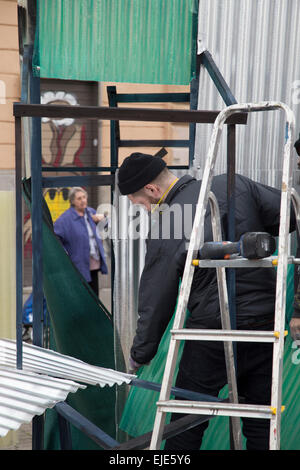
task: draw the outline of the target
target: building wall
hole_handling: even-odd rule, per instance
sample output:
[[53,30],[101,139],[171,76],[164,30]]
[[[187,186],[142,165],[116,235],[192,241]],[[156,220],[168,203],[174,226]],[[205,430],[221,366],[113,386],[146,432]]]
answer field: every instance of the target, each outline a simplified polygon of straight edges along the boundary
[[[0,270],[0,338],[15,338],[15,317],[16,313],[15,298],[15,215],[14,188],[14,123],[12,107],[12,102],[20,100],[20,78],[18,44],[17,11],[17,0],[0,0],[0,212],[1,220],[6,222],[1,224],[0,235],[0,257],[1,261]],[[10,432],[6,437],[0,439],[0,449],[16,443],[18,436],[17,432]]]
[[[281,101],[290,107],[296,118],[296,140],[300,130],[300,52],[299,29],[300,2],[296,0],[265,0],[261,1],[245,0],[209,0],[200,0],[199,9],[198,43],[200,50],[208,49],[224,77],[238,103],[269,101]],[[237,164],[237,172],[268,185],[280,187],[283,161],[283,147],[285,136],[285,113],[281,111],[253,113],[248,117],[247,126],[237,126],[237,142],[236,146]],[[225,106],[212,81],[205,70],[200,70],[199,109],[221,109]],[[196,141],[195,164],[203,169],[207,154],[213,125],[199,126]],[[226,129],[223,133],[215,169],[216,174],[226,171]],[[299,178],[297,168],[297,155],[294,151],[294,174],[295,184],[299,185]]]
[[[21,89],[20,62],[19,57],[17,0],[0,0],[0,191],[10,192],[4,196],[9,198],[10,207],[13,211],[10,223],[8,240],[11,252],[6,248],[6,254],[10,256],[3,270],[3,277],[10,264],[12,270],[9,283],[13,297],[15,290],[15,274],[13,270],[15,265],[15,253],[14,236],[15,232],[14,209],[14,154],[15,150],[14,131],[13,102],[20,101]],[[48,92],[74,95],[79,105],[108,105],[106,86],[111,85],[116,85],[118,93],[189,92],[189,86],[146,85],[120,83],[99,83],[99,97],[97,97],[97,82],[71,82],[67,80],[52,80],[42,79],[41,84],[41,95]],[[173,123],[131,122],[120,122],[121,139],[188,139],[189,134],[188,125]],[[110,121],[99,121],[99,134],[96,121],[89,121],[88,126],[94,125],[93,132],[85,133],[85,146],[90,142],[89,136],[93,134],[92,142],[84,153],[84,166],[94,166],[97,162],[97,155],[94,154],[98,147],[98,164],[104,166],[110,166]],[[46,121],[42,126],[43,165],[52,166],[53,155],[61,152],[61,135],[59,135],[59,149],[55,147],[53,136],[57,130],[57,126],[51,126],[51,121]],[[24,293],[26,298],[31,288],[31,232],[30,219],[24,206]],[[70,140],[63,149],[63,157],[60,166],[74,165],[74,156],[82,143],[78,132],[72,135]],[[188,149],[180,149],[168,148],[168,153],[165,159],[168,164],[178,165],[187,164],[188,160]],[[110,201],[110,187],[100,188],[98,192],[94,188],[90,196],[90,204],[96,208],[98,204]],[[188,108],[188,104],[156,103],[133,103],[119,106],[133,107]],[[156,153],[160,148],[139,148],[121,148],[119,154],[119,164],[130,152],[141,151],[148,153]],[[9,323],[10,336],[15,334],[15,311],[4,321]],[[103,287],[107,285],[107,277],[100,282]],[[6,246],[1,235],[2,247]],[[92,94],[86,90],[94,90]],[[68,131],[73,126],[67,126]]]
[[0,327],[1,337],[15,337],[15,227],[14,182],[14,122],[12,106],[13,102],[20,99],[20,78],[18,44],[17,11],[17,0],[0,0],[0,189],[1,221],[5,220],[0,231],[0,257],[2,261],[0,269],[0,286],[1,312]]
[[20,73],[18,43],[17,10],[17,0],[0,0],[0,170],[10,170],[14,168],[14,133],[13,102],[20,100]]
[[[130,121],[122,121],[120,124],[120,135],[122,140],[159,139],[175,140],[176,139],[187,140],[189,137],[189,129],[187,124],[175,123],[146,122]],[[107,86],[115,85],[118,93],[154,93],[189,92],[190,86],[160,85],[153,85],[129,83],[117,83],[101,82],[100,104],[103,106],[108,106],[107,91]],[[101,126],[101,164],[107,167],[110,163],[110,121],[102,121]],[[188,149],[182,148],[167,148],[168,153],[165,159],[168,164],[177,165],[183,165],[188,164]],[[121,103],[120,107],[162,108],[171,109],[189,109],[189,103]],[[122,164],[123,158],[136,151],[153,154],[157,152],[160,148],[153,147],[119,148],[119,164]]]

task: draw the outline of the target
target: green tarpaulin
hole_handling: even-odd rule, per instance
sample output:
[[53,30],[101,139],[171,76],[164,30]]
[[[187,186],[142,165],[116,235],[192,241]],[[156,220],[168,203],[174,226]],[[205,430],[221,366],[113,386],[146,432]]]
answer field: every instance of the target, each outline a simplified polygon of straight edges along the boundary
[[[281,450],[300,450],[300,424],[299,420],[300,408],[299,392],[300,388],[300,350],[296,348],[294,343],[289,334],[285,346],[283,382],[283,403],[285,410],[282,416],[281,443]],[[152,430],[154,422],[156,408],[155,404],[159,397],[159,393],[132,387],[125,405],[120,427],[130,435],[136,437]],[[210,422],[209,427],[204,436],[201,450],[230,450],[229,425],[229,419],[225,417],[214,417]],[[139,378],[160,383],[162,379],[170,337],[170,330],[174,319],[172,319],[161,341],[157,354],[149,366],[145,366],[139,370]],[[288,266],[287,291],[287,327],[292,314],[294,293],[293,278],[293,266]],[[228,396],[226,387],[220,392],[220,397],[224,398]],[[168,415],[167,422],[170,420]]]
[[[74,266],[55,236],[52,228],[51,217],[46,204],[44,202],[43,215],[43,285],[53,329],[53,340],[58,351],[80,359],[88,363],[114,369],[114,343],[112,322],[109,314]],[[300,402],[298,396],[300,385],[300,353],[289,334],[285,346],[283,382],[283,403],[286,407],[282,417],[281,450],[300,450],[300,423],[298,417],[300,413]],[[117,421],[115,417],[116,401],[116,389],[91,386],[85,390],[69,395],[67,402],[83,415],[112,437],[116,437]],[[131,387],[119,427],[133,437],[152,431],[156,408],[155,404],[159,396],[158,392]],[[229,450],[229,432],[228,417],[217,417],[212,419],[205,435],[201,449],[206,450]],[[144,366],[139,373],[140,379],[161,383],[170,336],[169,332],[173,323],[172,319],[162,339],[157,354],[149,366]],[[46,415],[45,430],[45,449],[60,449],[56,411],[48,410]],[[72,427],[72,441],[74,449],[99,449],[99,447],[78,430]],[[293,267],[289,265],[287,285],[287,326],[293,310]],[[30,201],[30,179],[24,183],[25,198]],[[227,393],[226,387],[219,396],[225,397]],[[183,342],[178,353],[180,358]]]
[[197,0],[192,0],[38,0],[39,17],[34,57],[34,69],[44,78],[53,78],[75,80],[188,85],[195,72],[195,66],[197,31]]

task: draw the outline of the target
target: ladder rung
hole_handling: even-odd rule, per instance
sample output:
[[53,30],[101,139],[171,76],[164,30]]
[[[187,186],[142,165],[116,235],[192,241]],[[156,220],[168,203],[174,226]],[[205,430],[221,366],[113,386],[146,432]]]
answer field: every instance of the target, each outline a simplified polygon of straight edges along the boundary
[[174,328],[171,332],[174,339],[179,340],[201,340],[224,341],[258,342],[273,343],[279,340],[279,333],[275,331],[268,331],[246,330],[232,330],[200,329],[180,329],[174,330]]
[[[226,267],[239,268],[259,268],[257,267],[271,268],[277,266],[278,256],[272,256],[267,258],[259,259],[249,259],[240,257],[232,259],[225,260],[197,259],[193,260],[192,264],[201,268]],[[288,264],[299,264],[300,260],[292,256],[288,256],[287,261]]]
[[208,415],[231,416],[257,418],[267,418],[271,419],[276,413],[272,407],[267,405],[250,405],[226,403],[213,403],[189,401],[171,400],[166,401],[158,401],[157,405],[160,411],[164,412]]

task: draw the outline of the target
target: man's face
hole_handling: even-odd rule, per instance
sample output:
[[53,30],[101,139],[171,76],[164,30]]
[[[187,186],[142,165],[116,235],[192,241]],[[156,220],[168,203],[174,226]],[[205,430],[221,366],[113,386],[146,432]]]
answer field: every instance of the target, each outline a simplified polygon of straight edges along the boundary
[[133,194],[129,194],[128,197],[130,201],[134,204],[140,205],[144,206],[147,211],[151,213],[152,206],[157,204],[159,200],[159,198],[145,193],[145,192],[140,191],[138,192]]

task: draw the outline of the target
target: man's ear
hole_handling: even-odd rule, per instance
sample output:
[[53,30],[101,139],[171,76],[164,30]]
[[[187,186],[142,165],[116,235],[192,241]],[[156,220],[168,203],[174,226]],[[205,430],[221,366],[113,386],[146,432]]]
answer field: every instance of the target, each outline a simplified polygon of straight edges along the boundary
[[147,194],[155,197],[160,196],[161,191],[158,185],[151,183],[148,184],[144,186],[145,189]]

